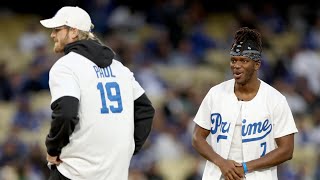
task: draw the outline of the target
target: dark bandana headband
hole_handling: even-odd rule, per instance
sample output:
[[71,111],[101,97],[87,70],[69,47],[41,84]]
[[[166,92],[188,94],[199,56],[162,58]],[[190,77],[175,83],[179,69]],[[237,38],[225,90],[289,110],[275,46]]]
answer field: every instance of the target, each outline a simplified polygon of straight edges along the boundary
[[250,40],[244,42],[240,42],[236,44],[235,43],[231,49],[230,54],[232,56],[243,56],[251,59],[255,61],[257,61],[261,59],[261,51],[258,50],[258,48],[254,42]]

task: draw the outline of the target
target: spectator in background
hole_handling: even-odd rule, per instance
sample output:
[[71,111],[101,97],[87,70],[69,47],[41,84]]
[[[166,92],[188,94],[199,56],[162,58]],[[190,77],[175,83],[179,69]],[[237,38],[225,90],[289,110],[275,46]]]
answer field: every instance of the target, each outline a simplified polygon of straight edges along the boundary
[[[185,13],[186,15],[185,8],[185,2],[182,0],[175,0],[171,1],[156,1],[156,2],[152,4],[151,8],[147,10],[146,14],[146,19],[148,23],[158,25],[163,25],[168,28],[168,35],[171,43],[170,44],[175,48],[177,47],[179,42],[182,38],[184,34],[183,29],[183,20],[185,20]],[[197,13],[194,10],[193,13]]]
[[305,147],[312,144],[313,142],[311,141],[312,137],[312,127],[309,126],[311,125],[309,121],[308,122],[307,114],[305,113],[301,114],[294,114],[296,124],[298,129],[299,129],[299,133],[295,136],[295,144],[299,145],[297,146]]
[[40,111],[38,112],[33,111],[31,106],[30,99],[27,95],[23,96],[20,96],[16,98],[16,104],[17,110],[14,115],[13,117],[12,124],[13,128],[14,128],[19,131],[22,130],[32,131],[37,132],[41,126],[41,122],[43,118],[44,120],[45,114]]
[[[128,32],[131,32],[144,25],[144,19],[143,15],[138,12],[135,12],[131,11],[129,7],[123,6],[119,6],[113,9],[113,10],[110,14],[107,22],[110,30],[116,30],[120,32],[127,32],[129,35],[130,33]],[[127,34],[123,34],[121,35],[125,35]]]
[[35,143],[33,144],[29,144],[29,150],[28,155],[23,164],[22,170],[23,172],[23,177],[27,180],[43,180],[48,178],[49,176],[49,172],[48,168],[46,164],[45,158],[45,154],[42,149],[40,145],[41,144]]
[[257,19],[259,23],[259,26],[264,26],[262,27],[270,29],[272,33],[277,33],[275,34],[282,33],[285,29],[286,25],[283,17],[278,11],[278,9],[274,8],[274,6],[273,4],[269,2],[266,2],[262,4],[261,9],[258,13],[257,11]]
[[[20,96],[23,91],[22,92],[22,88],[24,85],[26,77],[25,72],[17,71],[11,71],[8,77],[9,79],[10,84],[11,88],[12,98],[13,100]],[[28,67],[27,70],[28,72]]]
[[313,123],[313,130],[311,131],[311,135],[310,137],[312,142],[317,145],[320,146],[320,105],[318,105],[314,107],[314,110],[311,115]]
[[300,94],[295,91],[295,87],[287,82],[280,78],[276,79],[274,79],[274,83],[273,86],[285,96],[291,109],[293,114],[302,114],[307,111],[308,106],[305,100]]
[[28,154],[27,145],[18,138],[16,131],[12,130],[11,132],[0,146],[0,167],[9,166],[18,167],[22,164],[19,164],[26,158]]
[[147,95],[150,96],[151,99],[160,99],[164,97],[166,90],[166,85],[164,81],[155,71],[152,67],[152,65],[148,63],[141,65],[136,73],[135,72],[138,81],[140,82],[142,87],[145,89],[146,89]]
[[255,14],[254,9],[252,5],[248,3],[240,3],[242,4],[238,4],[234,15],[236,19],[239,24],[240,27],[247,27],[255,29],[259,28],[258,27],[257,15]]
[[310,45],[313,49],[318,50],[320,49],[320,15],[318,11],[317,14],[315,17],[313,22],[312,23],[310,28],[306,33],[305,41]]
[[21,85],[21,93],[25,94],[25,93],[41,91],[42,90],[48,90],[49,88],[48,79],[49,81],[49,71],[52,66],[54,62],[52,57],[51,56],[47,51],[46,47],[42,46],[40,46],[35,49],[34,56],[29,66],[28,70],[29,70],[26,74]]
[[271,77],[273,81],[280,78],[281,79],[287,83],[292,84],[290,85],[295,86],[294,82],[295,78],[291,68],[292,66],[292,59],[295,53],[296,49],[294,46],[293,48],[288,51],[285,55],[281,56],[278,58],[273,66],[272,73],[270,73],[272,77]]
[[284,163],[280,165],[279,164],[278,172],[278,176],[279,180],[303,180],[298,178],[298,173],[292,168],[294,167],[291,167],[288,163]]
[[9,101],[12,100],[13,97],[13,93],[12,88],[10,82],[9,75],[7,69],[7,64],[5,63],[1,63],[0,66],[0,102],[1,100],[5,101]]
[[95,26],[95,32],[98,34],[107,34],[112,28],[108,22],[107,22],[110,16],[116,7],[116,3],[115,0],[91,0],[86,2],[89,3],[85,6],[88,7],[89,12],[91,15],[93,23]]
[[173,50],[172,44],[170,42],[168,30],[163,26],[154,27],[157,28],[154,30],[152,38],[148,39],[146,43],[146,49],[148,52],[149,57],[147,60],[150,62],[145,62],[152,66],[162,65],[166,65],[168,64],[169,58]]
[[39,29],[39,25],[34,22],[30,22],[26,27],[26,31],[22,33],[20,37],[19,38],[19,48],[20,52],[27,54],[30,54],[34,53],[38,46],[47,46],[48,40],[46,34]]
[[202,61],[204,57],[207,50],[211,48],[215,48],[217,46],[215,40],[208,36],[208,34],[206,33],[202,24],[195,24],[195,26],[191,29],[190,34],[190,39],[192,47],[192,51],[195,57],[200,61]]
[[168,65],[171,66],[182,67],[184,66],[189,67],[193,67],[196,65],[200,64],[200,60],[193,54],[192,49],[192,42],[187,38],[182,38],[178,43],[177,49],[171,53],[171,54],[168,61]]
[[299,76],[301,77],[295,77],[295,84],[294,82],[295,87],[295,91],[303,97],[308,106],[307,111],[309,113],[311,113],[316,105],[318,104],[320,99],[319,94],[316,94],[311,90],[309,82],[307,78],[305,77]]
[[304,86],[298,85],[304,88],[309,88],[313,94],[319,97],[320,93],[320,57],[314,49],[307,43],[309,42],[305,42],[302,46],[300,50],[294,55],[292,62],[292,70],[294,73],[295,77],[305,79],[305,83]]

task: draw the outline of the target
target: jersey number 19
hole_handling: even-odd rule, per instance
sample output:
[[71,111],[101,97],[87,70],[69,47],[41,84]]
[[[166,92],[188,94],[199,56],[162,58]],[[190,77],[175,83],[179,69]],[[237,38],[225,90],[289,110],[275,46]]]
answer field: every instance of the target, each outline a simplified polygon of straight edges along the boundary
[[[102,105],[101,111],[100,109],[101,114],[107,114],[109,113],[109,109],[112,113],[121,113],[123,109],[121,96],[120,89],[118,83],[114,82],[107,82],[104,87],[103,85],[100,81],[97,85],[97,89],[101,92],[100,93]],[[107,98],[111,101],[109,102],[116,102],[117,104],[116,106],[112,105],[109,105],[109,108],[106,102],[106,95],[104,94],[107,94]],[[111,91],[114,90],[113,92]]]

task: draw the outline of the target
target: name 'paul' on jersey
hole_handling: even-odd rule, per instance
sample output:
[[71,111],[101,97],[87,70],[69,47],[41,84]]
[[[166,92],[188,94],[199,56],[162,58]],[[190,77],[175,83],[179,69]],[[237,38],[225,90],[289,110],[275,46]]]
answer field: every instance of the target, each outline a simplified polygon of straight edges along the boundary
[[110,66],[103,68],[97,67],[99,66],[94,65],[93,67],[95,72],[97,76],[97,78],[105,78],[112,77],[116,77],[112,72],[112,70]]

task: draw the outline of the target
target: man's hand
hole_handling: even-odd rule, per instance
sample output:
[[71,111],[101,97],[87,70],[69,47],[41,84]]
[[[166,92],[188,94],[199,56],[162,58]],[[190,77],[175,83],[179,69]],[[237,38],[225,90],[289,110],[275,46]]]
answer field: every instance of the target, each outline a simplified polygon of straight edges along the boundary
[[59,156],[50,156],[48,153],[47,156],[47,161],[53,164],[58,165],[62,162],[59,158]]
[[222,160],[218,165],[223,175],[226,180],[240,180],[245,177],[244,174],[242,167],[242,165],[232,160]]
[[240,174],[243,179],[245,176],[245,174],[242,164],[237,163],[236,166],[237,172],[240,173]]

